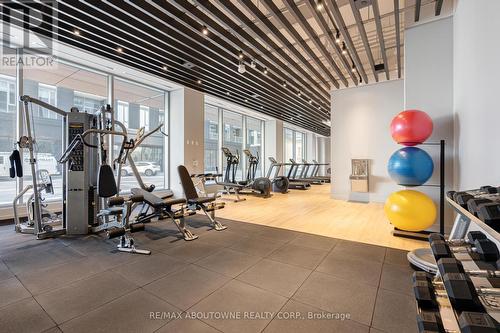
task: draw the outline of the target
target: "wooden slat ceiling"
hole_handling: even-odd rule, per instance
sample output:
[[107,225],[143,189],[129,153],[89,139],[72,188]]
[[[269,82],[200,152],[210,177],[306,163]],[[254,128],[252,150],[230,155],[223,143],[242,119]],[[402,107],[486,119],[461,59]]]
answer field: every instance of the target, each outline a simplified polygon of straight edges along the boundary
[[[228,100],[325,136],[330,136],[330,127],[324,123],[330,119],[330,90],[402,77],[402,52],[404,27],[418,20],[441,14],[448,9],[451,1],[433,0],[226,0],[219,1],[201,0],[134,0],[128,1],[100,0],[81,0],[83,1],[0,2],[3,19],[90,52],[203,92]],[[246,71],[243,75],[237,72],[239,62],[245,63]],[[22,15],[30,18],[30,24],[26,25]],[[368,1],[367,6],[358,7],[362,1]]]

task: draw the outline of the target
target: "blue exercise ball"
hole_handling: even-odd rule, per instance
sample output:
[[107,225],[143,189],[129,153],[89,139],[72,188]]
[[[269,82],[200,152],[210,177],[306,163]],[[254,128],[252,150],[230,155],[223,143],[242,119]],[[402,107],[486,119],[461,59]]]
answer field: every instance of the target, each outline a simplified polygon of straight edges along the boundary
[[429,154],[425,151],[416,147],[405,147],[393,153],[388,163],[388,170],[390,177],[400,185],[413,186],[418,186],[423,184],[429,180],[433,173],[434,166],[433,161]]

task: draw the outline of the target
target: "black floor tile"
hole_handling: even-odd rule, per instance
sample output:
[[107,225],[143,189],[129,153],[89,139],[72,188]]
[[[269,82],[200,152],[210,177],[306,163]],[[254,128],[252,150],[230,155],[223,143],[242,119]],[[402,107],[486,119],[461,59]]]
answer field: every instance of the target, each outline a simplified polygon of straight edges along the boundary
[[27,333],[42,332],[56,326],[55,322],[53,321],[33,298],[29,298],[9,305],[0,309],[0,330],[4,332],[13,332],[20,333],[25,332]]
[[155,332],[156,333],[181,333],[179,332],[186,333],[216,333],[221,332],[199,320],[195,319],[177,319],[170,322]]
[[286,297],[291,297],[305,280],[311,272],[311,270],[300,267],[279,262],[267,259],[264,259],[237,277],[238,280],[242,281],[266,290],[271,291]]
[[316,270],[324,273],[330,274],[336,277],[361,283],[370,284],[368,285],[378,286],[379,284],[382,268],[382,263],[377,261],[357,260],[340,257],[334,253],[331,253],[323,260]]
[[[336,315],[293,300],[290,300],[276,315],[270,324],[265,328],[264,333],[301,333],[305,332],[310,333],[334,332],[351,333],[368,333],[369,327],[350,320],[343,317],[336,317]],[[326,319],[313,319],[316,318],[321,318],[322,315]]]
[[149,292],[163,299],[181,309],[186,310],[222,286],[230,280],[229,277],[216,273],[195,265],[189,265],[189,266],[143,287]]
[[416,311],[416,304],[414,296],[406,295],[382,289],[380,289],[378,293],[373,318],[372,326],[385,332],[393,333],[408,332],[417,332]]
[[30,293],[21,283],[15,276],[6,280],[0,282],[0,308],[23,299],[32,297]]
[[339,240],[333,238],[322,236],[310,234],[301,234],[295,239],[291,241],[291,244],[305,246],[328,251],[332,249],[339,241]]
[[377,287],[337,278],[323,273],[313,272],[292,298],[328,312],[349,314],[351,319],[368,326],[370,325],[372,315],[376,299]]
[[[222,319],[215,317],[201,319],[211,326],[228,333],[234,332],[238,333],[243,332],[260,332],[271,321],[273,313],[279,310],[285,303],[287,299],[281,296],[265,291],[261,289],[236,280],[232,280],[222,288],[216,291],[193,307],[190,311],[208,313],[212,311],[230,316],[234,316],[230,319]],[[232,319],[238,315],[242,317],[239,319]],[[260,316],[257,318],[253,317],[256,313]]]
[[49,315],[59,324],[90,311],[137,288],[137,286],[116,273],[110,272],[105,272],[93,276],[87,279],[78,281],[61,288],[57,289],[35,296],[36,299]]
[[372,261],[383,262],[385,256],[386,248],[384,247],[372,245],[349,241],[341,241],[333,248],[332,253],[340,258],[348,259]]
[[307,247],[291,244],[290,243],[284,245],[274,252],[267,258],[277,261],[290,264],[300,266],[309,269],[314,269],[323,259],[327,255],[328,251],[324,250]]
[[197,265],[208,269],[234,278],[261,260],[262,258],[230,249],[223,249],[211,255],[196,262]]
[[145,285],[162,277],[168,274],[178,270],[186,266],[186,262],[174,259],[175,258],[159,252],[151,255],[145,258],[121,265],[113,269],[113,271],[121,275],[135,284],[141,286]]
[[86,333],[91,332],[95,333],[100,332],[104,333],[117,332],[154,332],[170,321],[168,317],[168,313],[180,312],[180,310],[143,290],[140,289],[112,301],[79,317],[69,321],[60,326],[64,332],[79,332]]
[[397,265],[385,263],[382,270],[382,274],[380,284],[380,288],[393,291],[398,292],[409,295],[414,295],[413,291],[412,280],[413,269],[406,265]]

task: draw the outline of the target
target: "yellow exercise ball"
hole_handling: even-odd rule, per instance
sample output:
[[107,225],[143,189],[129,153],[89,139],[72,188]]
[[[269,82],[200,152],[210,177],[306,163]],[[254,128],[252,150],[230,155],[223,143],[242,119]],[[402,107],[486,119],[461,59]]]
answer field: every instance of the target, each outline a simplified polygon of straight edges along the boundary
[[434,223],[436,218],[436,207],[433,201],[426,195],[420,192],[412,190],[402,190],[391,194],[387,199],[385,203],[384,210],[386,215],[389,220],[396,228],[407,231],[421,231],[426,229]]

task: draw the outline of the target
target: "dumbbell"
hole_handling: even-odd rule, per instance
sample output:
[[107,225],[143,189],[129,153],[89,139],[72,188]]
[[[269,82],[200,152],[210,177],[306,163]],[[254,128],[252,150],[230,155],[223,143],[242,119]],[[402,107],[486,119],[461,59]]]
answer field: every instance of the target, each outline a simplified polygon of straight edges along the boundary
[[461,206],[466,209],[467,207],[467,201],[481,195],[498,193],[498,188],[494,187],[487,185],[489,186],[483,186],[479,189],[467,191],[463,191],[455,192],[452,194],[453,198],[453,200]]
[[484,308],[479,299],[479,294],[484,295],[492,295],[496,297],[500,296],[500,289],[498,288],[475,287],[472,281],[468,275],[463,273],[445,273],[442,278],[443,284],[449,299],[454,308],[458,311],[476,311],[483,312]]
[[448,273],[466,273],[472,276],[476,276],[488,278],[500,278],[500,271],[496,270],[466,270],[460,261],[454,258],[442,258],[437,261],[437,265],[440,275],[443,276]]
[[442,236],[438,234],[438,236],[431,234],[429,237],[431,248],[436,261],[442,258],[447,258],[454,257],[453,253],[465,253],[469,250],[465,248],[456,248],[452,250],[449,245],[458,246],[470,245],[470,251],[478,254],[481,260],[490,262],[499,260],[500,255],[498,249],[495,243],[488,239],[484,235],[480,236],[481,233],[468,233],[468,241],[445,241]]
[[473,198],[468,200],[467,203],[467,210],[472,214],[477,217],[478,217],[478,212],[481,205],[494,202],[490,197],[481,197],[477,198]]
[[484,203],[479,206],[477,211],[477,215],[479,219],[500,233],[500,202],[492,202],[490,203]]
[[460,314],[458,321],[461,333],[497,333],[500,329],[491,317],[491,316],[486,313],[476,312],[471,312],[465,311]]
[[425,272],[419,271],[414,272],[412,277],[414,294],[419,308],[430,310],[433,309],[438,309],[438,305],[435,297],[434,288],[432,284],[432,276]]
[[439,312],[440,311],[421,311],[417,316],[417,321],[418,329],[420,333],[435,332],[445,332]]

